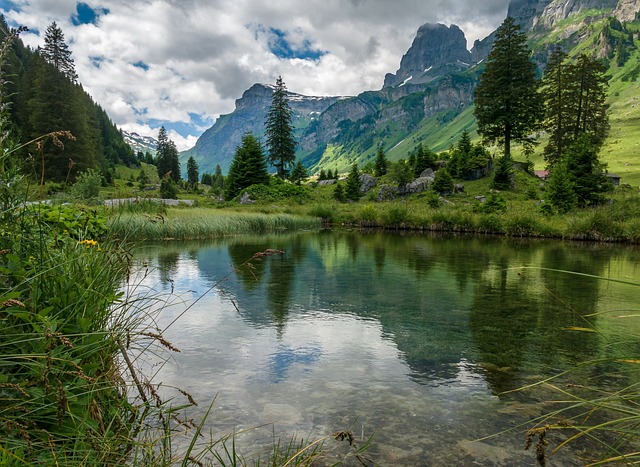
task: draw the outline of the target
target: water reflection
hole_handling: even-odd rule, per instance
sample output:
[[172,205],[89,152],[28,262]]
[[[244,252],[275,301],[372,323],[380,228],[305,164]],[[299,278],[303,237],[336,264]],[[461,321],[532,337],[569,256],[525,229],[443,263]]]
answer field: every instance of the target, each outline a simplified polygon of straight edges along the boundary
[[[357,418],[369,432],[375,431],[380,464],[413,465],[441,462],[459,466],[483,461],[467,444],[458,445],[527,420],[542,409],[534,404],[523,410],[522,402],[535,402],[539,395],[504,395],[504,392],[571,368],[586,360],[612,355],[611,339],[631,341],[623,350],[638,353],[634,322],[621,323],[601,311],[632,308],[639,297],[636,288],[599,280],[591,276],[637,277],[637,250],[605,245],[574,245],[555,242],[408,235],[366,234],[347,231],[237,238],[197,245],[164,245],[155,252],[150,245],[139,256],[158,268],[159,289],[201,293],[216,284],[213,292],[181,320],[171,340],[183,349],[176,366],[165,369],[162,377],[200,388],[205,398],[222,391],[219,426],[255,426],[276,421],[284,428],[322,434],[348,426]],[[504,465],[521,465],[522,459],[520,434],[513,434],[494,442],[509,453]],[[606,381],[600,377],[616,370],[615,366],[602,365],[575,372],[572,378]],[[267,248],[283,250],[284,254],[252,261],[252,267],[233,268]],[[177,313],[167,310],[158,322],[169,322]],[[600,330],[600,334],[567,330],[588,327]],[[563,465],[581,465],[568,455]],[[569,275],[558,270],[577,271],[587,275]]]

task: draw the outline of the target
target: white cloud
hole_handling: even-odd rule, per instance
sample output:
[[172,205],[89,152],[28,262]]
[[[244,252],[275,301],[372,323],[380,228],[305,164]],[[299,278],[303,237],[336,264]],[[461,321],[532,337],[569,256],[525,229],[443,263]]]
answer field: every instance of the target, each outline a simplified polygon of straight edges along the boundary
[[[393,2],[386,0],[282,0],[278,2],[264,2],[256,0],[85,0],[93,9],[109,9],[109,14],[100,16],[96,24],[73,25],[71,19],[76,13],[77,2],[73,0],[14,0],[17,10],[0,10],[10,22],[26,26],[41,34],[25,33],[22,39],[33,48],[42,45],[45,28],[54,20],[62,28],[75,60],[77,72],[84,87],[119,126],[125,129],[139,128],[138,133],[153,136],[163,122],[168,129],[175,128],[181,133],[170,132],[179,147],[192,145],[205,128],[189,118],[192,113],[211,121],[221,114],[233,112],[235,100],[255,82],[273,83],[280,74],[291,91],[311,95],[353,95],[366,90],[381,88],[385,73],[397,71],[402,55],[408,50],[419,26],[427,22],[456,23],[465,31],[470,44],[494,30],[505,17],[509,0],[401,0]],[[276,57],[269,50],[269,34],[257,34],[251,25],[282,30],[291,44],[327,52],[316,61]]]

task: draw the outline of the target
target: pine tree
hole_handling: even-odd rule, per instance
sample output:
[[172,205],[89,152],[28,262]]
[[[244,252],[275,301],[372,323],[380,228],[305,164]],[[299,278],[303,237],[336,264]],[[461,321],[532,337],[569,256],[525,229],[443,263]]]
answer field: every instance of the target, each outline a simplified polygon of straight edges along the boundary
[[490,186],[495,189],[502,190],[510,189],[513,185],[514,181],[514,160],[508,155],[506,154],[498,158],[493,178]]
[[564,150],[570,142],[571,137],[568,124],[570,119],[569,115],[567,73],[565,61],[568,56],[558,46],[550,56],[542,81],[542,96],[544,100],[546,113],[543,125],[549,135],[549,141],[544,150],[544,157],[548,167],[553,166],[562,156]]
[[347,200],[357,201],[360,199],[361,195],[360,189],[361,185],[360,178],[360,174],[357,163],[353,163],[351,170],[347,177],[345,190],[344,195]]
[[526,36],[513,18],[508,17],[497,30],[493,47],[488,57],[485,69],[476,88],[474,99],[475,108],[474,113],[477,119],[478,131],[487,142],[497,142],[503,145],[504,156],[511,157],[511,143],[515,141],[530,145],[535,141],[531,136],[539,127],[539,123],[543,115],[543,107],[537,91],[538,85],[535,75],[535,66],[530,59],[530,53],[527,47]]
[[432,186],[433,191],[441,194],[453,192],[454,183],[452,178],[450,174],[446,168],[442,168],[436,172]]
[[297,185],[301,185],[302,181],[308,177],[308,171],[299,159],[294,166],[290,174],[290,180]]
[[268,163],[276,167],[277,173],[281,178],[285,178],[288,172],[287,167],[295,161],[295,148],[296,144],[292,122],[292,111],[288,102],[286,85],[280,75],[276,82],[275,89],[273,93],[271,105],[268,111],[265,124],[266,143],[268,150]]
[[41,56],[49,63],[53,65],[56,69],[68,79],[73,82],[77,81],[77,76],[74,63],[71,57],[71,52],[65,42],[62,30],[57,26],[56,22],[52,22],[46,29],[44,41],[45,45],[40,51]]
[[169,139],[165,128],[162,126],[159,130],[157,141],[156,158],[156,164],[158,175],[162,180],[168,173],[174,182],[179,182],[181,177],[180,171],[179,154],[175,143]]
[[248,133],[243,136],[241,145],[237,148],[228,173],[225,184],[225,198],[230,199],[235,198],[244,189],[254,184],[265,184],[269,182],[269,176],[267,170],[267,165],[264,152],[259,140],[252,133]]
[[376,156],[374,173],[376,177],[380,177],[386,175],[388,168],[388,162],[381,144],[378,148],[377,156]]
[[548,202],[560,213],[566,213],[575,207],[578,202],[571,176],[567,169],[567,164],[563,162],[555,164],[545,188]]
[[191,188],[195,189],[197,186],[199,175],[199,169],[198,165],[193,156],[190,156],[187,162],[187,180]]
[[581,206],[595,205],[603,201],[603,194],[612,189],[612,186],[605,176],[605,166],[600,163],[598,156],[598,146],[592,143],[591,137],[587,134],[583,134],[569,147],[566,153],[566,169],[573,184],[578,203]]
[[568,98],[570,109],[570,128],[573,133],[573,141],[577,141],[581,134],[589,135],[589,141],[599,149],[604,142],[609,130],[608,110],[609,106],[606,101],[608,88],[608,81],[604,74],[606,70],[600,62],[582,53],[578,58],[575,63],[569,66],[567,72],[569,85]]

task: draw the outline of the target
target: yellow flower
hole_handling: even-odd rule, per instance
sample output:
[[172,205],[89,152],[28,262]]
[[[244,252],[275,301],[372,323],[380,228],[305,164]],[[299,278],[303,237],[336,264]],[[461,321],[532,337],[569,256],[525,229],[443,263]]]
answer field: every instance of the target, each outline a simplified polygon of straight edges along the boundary
[[93,240],[82,240],[77,243],[84,245],[88,248],[92,248],[90,247],[95,246],[99,243],[97,241]]

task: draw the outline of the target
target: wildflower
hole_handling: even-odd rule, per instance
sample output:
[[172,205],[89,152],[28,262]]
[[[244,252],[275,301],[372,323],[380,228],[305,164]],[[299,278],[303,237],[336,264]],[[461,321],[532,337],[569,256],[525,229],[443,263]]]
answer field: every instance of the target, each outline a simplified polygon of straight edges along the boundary
[[97,242],[98,241],[85,239],[78,242],[79,244],[87,246],[86,247],[86,248],[90,248],[97,245],[99,243]]

